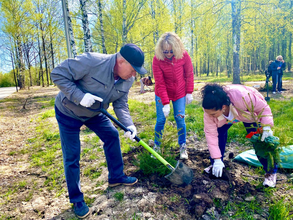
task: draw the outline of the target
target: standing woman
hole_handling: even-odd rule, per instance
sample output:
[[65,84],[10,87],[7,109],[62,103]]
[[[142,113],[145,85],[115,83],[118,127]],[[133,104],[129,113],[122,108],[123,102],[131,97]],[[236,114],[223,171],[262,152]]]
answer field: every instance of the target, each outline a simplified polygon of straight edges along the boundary
[[160,151],[160,146],[166,118],[170,112],[170,100],[172,101],[174,113],[174,117],[177,125],[178,137],[178,143],[180,147],[180,159],[188,159],[188,155],[186,149],[186,136],[185,113],[185,105],[191,103],[193,99],[192,94],[194,87],[194,79],[192,63],[190,57],[185,49],[181,40],[177,34],[171,32],[167,32],[160,37],[155,48],[155,54],[152,67],[155,80],[155,95],[157,119],[155,129],[155,143],[154,150],[158,152]]
[[285,61],[284,61],[282,56],[280,55],[278,56],[277,56],[275,61],[271,64],[272,75],[273,85],[273,94],[276,94],[276,88],[278,91],[278,93],[282,93],[282,82],[283,70],[285,69],[286,65]]
[[[262,95],[254,88],[241,85],[228,85],[224,87],[217,84],[208,84],[202,88],[202,106],[204,110],[204,130],[210,155],[211,165],[205,169],[205,172],[210,173],[210,172],[217,177],[221,177],[224,166],[223,160],[227,139],[227,133],[229,128],[235,123],[242,121],[248,133],[256,131],[257,124],[253,119],[247,116],[252,114],[248,110],[245,101],[249,107],[253,105],[254,115],[263,115],[257,123],[261,123],[263,133],[261,139],[262,142],[266,137],[274,135],[271,129],[274,124],[271,110],[269,106]],[[266,172],[265,179],[263,183],[264,186],[275,187],[276,183],[276,179],[277,165],[275,164],[274,168],[269,170],[267,166],[267,159],[258,157],[259,160]]]

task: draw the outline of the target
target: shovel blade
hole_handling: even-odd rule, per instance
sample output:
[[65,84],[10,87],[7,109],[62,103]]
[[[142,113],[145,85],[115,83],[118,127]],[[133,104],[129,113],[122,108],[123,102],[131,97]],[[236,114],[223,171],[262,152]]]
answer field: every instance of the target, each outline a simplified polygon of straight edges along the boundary
[[186,165],[180,161],[178,161],[176,166],[174,170],[169,174],[164,177],[168,179],[168,180],[177,185],[187,185],[191,183],[193,178],[193,173],[192,169],[191,169]]

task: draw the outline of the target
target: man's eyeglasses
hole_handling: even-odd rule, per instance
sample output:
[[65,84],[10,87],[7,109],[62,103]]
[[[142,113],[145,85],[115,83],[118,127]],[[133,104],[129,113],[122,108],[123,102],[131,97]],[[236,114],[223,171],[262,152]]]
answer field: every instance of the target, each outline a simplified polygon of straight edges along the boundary
[[166,50],[162,52],[165,54],[169,54],[169,53],[173,54],[173,50]]

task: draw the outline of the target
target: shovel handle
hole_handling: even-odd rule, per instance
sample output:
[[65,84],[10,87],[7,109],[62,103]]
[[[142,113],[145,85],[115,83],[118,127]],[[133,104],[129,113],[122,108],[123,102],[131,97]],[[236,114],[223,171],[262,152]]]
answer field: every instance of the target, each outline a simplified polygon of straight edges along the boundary
[[[134,139],[140,144],[148,151],[153,155],[162,163],[168,168],[172,171],[176,169],[171,165],[164,159],[155,151],[150,147],[142,140],[139,137],[135,136]],[[126,132],[128,131],[132,132],[131,130],[126,127],[114,117],[110,114],[104,109],[103,108],[98,110],[105,115],[122,129]]]

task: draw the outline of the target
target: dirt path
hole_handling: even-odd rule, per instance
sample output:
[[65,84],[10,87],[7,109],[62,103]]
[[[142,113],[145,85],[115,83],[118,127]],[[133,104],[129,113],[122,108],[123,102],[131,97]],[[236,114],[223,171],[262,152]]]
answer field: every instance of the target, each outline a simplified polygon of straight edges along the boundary
[[[229,219],[236,211],[231,208],[224,216],[224,205],[257,201],[263,211],[255,211],[253,219],[267,219],[269,209],[266,189],[261,186],[263,176],[255,173],[255,168],[233,162],[228,157],[229,153],[236,154],[248,148],[237,143],[232,143],[227,147],[225,165],[229,167],[224,178],[215,180],[208,175],[203,173],[203,169],[209,165],[208,153],[205,141],[199,141],[194,133],[188,133],[188,144],[193,147],[189,150],[190,159],[185,163],[193,169],[195,175],[192,184],[186,187],[178,187],[170,184],[166,179],[155,176],[146,177],[135,168],[131,158],[135,157],[140,148],[135,149],[124,155],[126,173],[139,177],[139,183],[134,187],[118,187],[111,189],[107,189],[107,171],[105,167],[100,167],[101,176],[94,180],[82,176],[82,189],[88,199],[92,201],[91,208],[91,215],[86,219],[220,219]],[[43,88],[35,87],[28,91],[21,91],[10,96],[0,102],[0,180],[0,219],[75,219],[68,199],[65,180],[61,184],[65,191],[58,192],[46,186],[47,177],[40,168],[30,166],[31,158],[26,149],[30,146],[28,140],[37,136],[38,118],[41,113],[53,108],[42,102],[52,100],[59,90],[55,87]],[[278,176],[278,182],[277,189],[271,193],[273,197],[279,199],[283,197],[290,198],[293,194],[292,183],[288,184],[289,174],[282,171]],[[145,102],[153,102],[154,98],[153,88],[143,94],[139,94],[139,85],[137,84],[131,90],[129,98]],[[97,150],[98,159],[94,162],[86,157],[82,157],[82,167],[98,164],[105,161],[103,153]],[[287,99],[292,97],[293,91],[291,87],[292,81],[284,84],[286,91],[281,95],[274,95],[275,99]],[[193,94],[195,100],[200,101],[199,90],[204,84],[198,83]],[[56,120],[52,117],[48,119],[52,125],[53,129],[57,129]],[[87,145],[85,139],[82,143],[82,148]],[[117,199],[118,194],[123,196],[122,200]],[[173,153],[178,153],[175,149]]]

